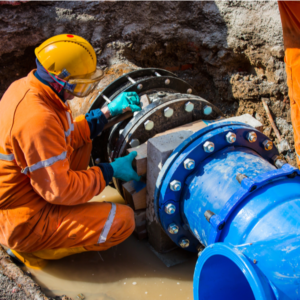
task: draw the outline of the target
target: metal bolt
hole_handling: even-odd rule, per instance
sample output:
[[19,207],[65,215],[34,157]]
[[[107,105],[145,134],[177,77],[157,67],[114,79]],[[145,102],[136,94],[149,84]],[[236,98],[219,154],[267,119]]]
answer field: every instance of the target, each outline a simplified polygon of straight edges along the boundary
[[212,108],[213,107],[209,106],[206,105],[203,110],[204,114],[206,115],[210,115],[212,112]]
[[255,132],[249,132],[247,135],[247,140],[251,143],[256,142],[257,138],[257,136]]
[[210,153],[214,151],[214,143],[209,141],[206,141],[203,146],[204,151],[208,153]]
[[181,182],[177,181],[178,180],[173,180],[170,184],[170,189],[173,191],[180,191],[181,187]]
[[140,143],[138,139],[132,139],[129,143],[129,144],[132,148],[136,147],[140,145]]
[[134,118],[139,112],[140,111],[137,111],[133,113]]
[[185,104],[185,110],[186,112],[190,112],[193,111],[194,107],[194,104],[192,102],[188,102],[186,103]]
[[167,118],[171,117],[173,115],[174,111],[172,108],[168,107],[164,109],[164,116]]
[[165,82],[166,85],[169,85],[170,84],[170,80],[168,79],[166,79]]
[[100,158],[96,158],[95,160],[95,164],[99,164],[101,162]]
[[253,263],[256,264],[257,262],[256,258],[255,260],[254,258]]
[[138,84],[137,89],[141,90],[143,87],[143,85],[142,84]]
[[191,159],[190,160],[189,158],[185,160],[183,164],[184,164],[184,168],[188,170],[190,170],[194,169],[195,165],[195,161]]
[[191,94],[192,93],[192,89],[190,87],[187,91],[188,94]]
[[166,95],[166,93],[162,91],[161,91],[157,93],[158,97],[165,97]]
[[188,239],[182,239],[179,243],[182,248],[186,248],[189,247],[190,243]]
[[149,131],[150,130],[152,130],[154,126],[154,122],[150,120],[147,120],[144,124],[145,129]]
[[236,140],[236,134],[235,134],[232,132],[228,132],[226,135],[226,139],[229,144],[230,142],[230,144],[235,142]]
[[172,234],[177,234],[179,230],[179,228],[175,223],[171,223],[168,227],[168,232]]
[[272,150],[273,146],[273,145],[272,141],[268,140],[265,140],[263,143],[264,149],[267,151]]
[[170,203],[166,205],[165,208],[165,212],[168,214],[174,214],[176,210],[176,206],[173,204]]

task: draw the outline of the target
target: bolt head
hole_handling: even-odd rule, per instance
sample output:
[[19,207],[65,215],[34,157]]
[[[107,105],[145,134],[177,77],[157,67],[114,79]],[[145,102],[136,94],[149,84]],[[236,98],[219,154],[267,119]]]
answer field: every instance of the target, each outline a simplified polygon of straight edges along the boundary
[[170,84],[170,80],[168,79],[166,79],[165,82],[166,85],[169,85]]
[[206,105],[203,110],[204,114],[206,115],[210,115],[212,112],[212,107],[207,105]]
[[178,180],[173,180],[170,184],[170,189],[173,191],[180,191],[181,187],[181,182],[177,181]]
[[140,145],[140,143],[138,139],[132,139],[129,143],[129,144],[132,148],[136,147]]
[[190,243],[188,239],[182,239],[179,243],[182,248],[186,248],[189,247]]
[[100,164],[101,161],[100,158],[96,158],[95,160],[95,164]]
[[226,135],[226,138],[227,142],[231,144],[235,142],[236,140],[236,134],[232,132],[228,132]]
[[152,130],[154,126],[154,122],[150,120],[147,120],[144,124],[145,129],[148,130]]
[[161,91],[157,93],[158,97],[165,97],[166,95],[166,93],[162,91]]
[[203,146],[204,151],[208,153],[210,153],[214,151],[214,143],[209,141],[206,141]]
[[269,151],[273,149],[273,145],[272,141],[268,140],[265,140],[263,143],[264,149],[267,151]]
[[195,161],[191,159],[190,160],[189,158],[185,160],[184,163],[184,168],[188,170],[191,170],[195,168]]
[[188,94],[191,94],[192,93],[192,89],[190,87],[187,91]]
[[175,223],[171,223],[168,227],[168,232],[171,234],[177,234],[179,230],[179,228]]
[[255,132],[249,132],[247,135],[247,140],[251,143],[256,142],[257,138],[257,136]]
[[143,87],[143,85],[142,84],[138,84],[137,89],[141,90]]
[[194,104],[193,103],[189,101],[190,102],[185,103],[185,110],[186,112],[190,112],[193,111],[194,107]]
[[174,111],[172,108],[168,107],[164,109],[164,116],[167,118],[171,117],[173,115]]
[[170,203],[166,205],[165,208],[165,212],[170,215],[175,213],[176,209],[176,206],[173,204]]

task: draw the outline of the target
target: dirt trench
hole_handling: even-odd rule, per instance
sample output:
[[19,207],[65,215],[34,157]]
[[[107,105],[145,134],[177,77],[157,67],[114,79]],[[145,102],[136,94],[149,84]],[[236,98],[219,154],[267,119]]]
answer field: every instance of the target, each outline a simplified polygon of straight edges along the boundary
[[[80,1],[60,2],[52,1],[34,2],[28,1],[14,6],[6,4],[1,5],[0,16],[0,98],[12,82],[27,75],[35,66],[34,48],[53,35],[64,33],[78,34],[90,41],[96,51],[100,68],[114,70],[107,74],[107,79],[102,82],[103,86],[124,73],[139,67],[159,67],[172,71],[193,86],[199,95],[217,105],[227,117],[248,113],[264,124],[264,133],[277,143],[276,138],[261,102],[261,97],[266,98],[276,124],[281,134],[290,144],[292,150],[283,154],[290,164],[295,165],[295,157],[293,135],[290,113],[290,107],[284,62],[284,54],[281,23],[277,2],[265,1],[240,2],[236,1],[195,2],[191,1],[165,2],[88,2]],[[88,110],[88,104],[84,104],[78,100],[81,113]],[[76,103],[72,104],[76,111]]]

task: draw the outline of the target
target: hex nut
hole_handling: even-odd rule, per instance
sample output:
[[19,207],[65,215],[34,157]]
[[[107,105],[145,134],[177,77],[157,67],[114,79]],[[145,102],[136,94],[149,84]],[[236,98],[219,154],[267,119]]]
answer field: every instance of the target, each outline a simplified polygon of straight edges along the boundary
[[143,87],[143,85],[142,84],[138,84],[137,87],[137,89],[141,90]]
[[192,89],[190,87],[187,91],[188,94],[191,94],[192,93]]
[[179,225],[178,227],[175,223],[171,223],[168,227],[168,232],[171,234],[177,234],[179,230]]
[[165,97],[166,95],[166,93],[162,91],[161,91],[157,93],[158,97]]
[[170,189],[173,191],[180,191],[181,187],[181,182],[177,181],[178,180],[173,180],[170,184]]
[[182,239],[179,243],[182,248],[186,248],[189,247],[190,243],[191,242],[187,239]]
[[174,204],[170,203],[166,205],[165,208],[165,212],[168,214],[174,214],[176,210],[176,206]]
[[164,109],[164,116],[167,118],[171,117],[173,115],[174,111],[172,108],[168,107]]
[[210,115],[212,112],[212,107],[207,105],[206,105],[203,109],[204,114],[206,115]]
[[272,141],[268,140],[265,140],[263,143],[264,149],[267,151],[269,151],[273,149],[273,145]]
[[95,160],[95,164],[100,164],[101,161],[100,158],[96,158]]
[[214,150],[214,143],[209,141],[206,141],[203,146],[204,151],[208,153],[212,153]]
[[154,126],[154,122],[150,120],[147,120],[144,124],[145,129],[149,131],[150,130],[152,130]]
[[236,140],[236,134],[232,132],[228,132],[226,135],[226,141],[231,144],[235,142]]
[[191,170],[195,168],[195,161],[191,159],[188,158],[184,161],[183,165],[184,163],[184,168],[188,170]]
[[255,132],[249,132],[247,135],[247,140],[251,143],[256,142],[257,138],[257,136]]
[[190,112],[193,111],[194,107],[194,104],[193,103],[189,101],[190,102],[185,103],[185,110],[186,112]]
[[170,80],[168,79],[166,79],[165,82],[166,85],[169,85],[170,84]]
[[129,143],[129,144],[132,148],[136,147],[140,145],[140,143],[138,139],[132,139]]

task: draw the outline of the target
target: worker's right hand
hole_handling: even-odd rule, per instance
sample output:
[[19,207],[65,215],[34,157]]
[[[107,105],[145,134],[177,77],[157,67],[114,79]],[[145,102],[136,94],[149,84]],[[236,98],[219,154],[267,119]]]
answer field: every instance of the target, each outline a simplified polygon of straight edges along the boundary
[[138,94],[135,92],[124,92],[119,95],[110,103],[108,104],[108,108],[112,117],[123,113],[126,111],[131,110],[132,112],[139,111],[142,109],[139,107],[140,101]]
[[111,164],[112,167],[114,172],[113,176],[116,178],[120,179],[127,182],[127,181],[134,180],[138,181],[140,180],[140,176],[133,170],[132,166],[132,162],[135,157],[136,157],[137,153],[135,150],[128,155],[123,157],[118,158],[113,162]]

